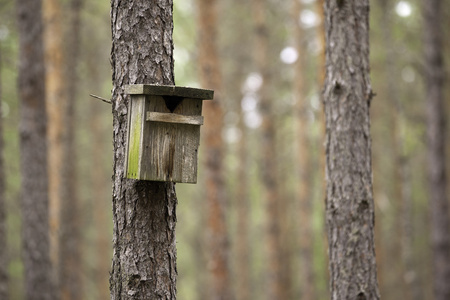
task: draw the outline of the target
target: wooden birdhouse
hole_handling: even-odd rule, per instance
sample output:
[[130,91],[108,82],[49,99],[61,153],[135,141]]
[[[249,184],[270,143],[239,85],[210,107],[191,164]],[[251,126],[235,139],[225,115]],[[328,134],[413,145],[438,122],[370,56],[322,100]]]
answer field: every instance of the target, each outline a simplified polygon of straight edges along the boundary
[[202,110],[202,101],[213,98],[214,92],[210,90],[172,86],[137,84],[126,86],[126,93],[131,96],[128,112],[128,125],[127,150],[125,163],[126,177],[132,179],[156,181],[167,181],[183,183],[197,183],[197,161],[200,136],[200,127],[203,123]]

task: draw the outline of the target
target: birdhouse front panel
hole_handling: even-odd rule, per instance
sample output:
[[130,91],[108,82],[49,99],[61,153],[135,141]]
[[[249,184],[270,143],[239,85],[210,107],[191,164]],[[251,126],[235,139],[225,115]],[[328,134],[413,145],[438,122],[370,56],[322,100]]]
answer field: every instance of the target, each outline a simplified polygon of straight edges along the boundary
[[134,85],[128,87],[127,92],[132,95],[129,107],[127,157],[125,165],[126,176],[133,179],[190,183],[197,183],[197,161],[200,136],[200,127],[203,123],[202,110],[202,100],[213,98],[213,91],[169,86]]

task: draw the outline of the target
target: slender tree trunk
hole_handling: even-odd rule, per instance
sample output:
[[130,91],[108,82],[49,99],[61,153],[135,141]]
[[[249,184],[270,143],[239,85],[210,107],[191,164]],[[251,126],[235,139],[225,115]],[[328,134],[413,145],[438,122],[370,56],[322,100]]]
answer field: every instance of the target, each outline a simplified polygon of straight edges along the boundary
[[132,180],[124,178],[124,159],[127,123],[127,106],[129,98],[124,92],[124,85],[142,83],[174,85],[173,64],[173,42],[172,38],[173,26],[172,0],[158,0],[152,1],[138,0],[131,2],[111,0],[112,35],[113,43],[112,47],[113,89],[112,101],[114,142],[113,209],[113,221],[114,225],[113,242],[114,250],[112,272],[110,278],[111,299],[176,299],[176,280],[177,276],[175,235],[177,198],[174,183]]
[[[239,119],[238,128],[241,134],[237,148],[237,158],[239,163],[237,167],[237,182],[235,202],[237,219],[236,223],[235,258],[234,281],[236,285],[236,300],[242,300],[252,299],[251,259],[252,255],[252,244],[250,243],[251,207],[249,181],[249,171],[250,167],[249,144],[248,140],[250,137],[248,129],[245,123],[245,114],[241,107],[241,100],[243,96],[241,89],[228,94],[231,99],[238,99],[235,107],[239,114]],[[239,86],[243,83],[244,76],[243,71],[246,69],[240,67],[248,64],[248,60],[239,56],[237,63],[239,71],[229,74],[230,78],[229,87]],[[236,42],[235,46],[240,48],[241,42],[246,41],[246,35],[241,36]],[[241,1],[233,4],[233,8],[237,5],[241,5]]]
[[41,0],[18,0],[17,4],[19,41],[19,76],[18,80],[19,96],[21,103],[20,132],[21,168],[22,180],[22,200],[23,260],[25,271],[25,289],[26,299],[54,299],[55,292],[53,288],[51,264],[49,255],[48,192],[46,131],[47,121],[45,106],[45,77],[43,40],[43,25],[41,17]]
[[[196,299],[201,300],[209,300],[208,296],[209,292],[205,287],[209,273],[207,271],[207,261],[205,248],[205,244],[206,235],[204,231],[203,232],[205,222],[204,219],[206,219],[202,216],[196,227],[201,234],[195,237],[192,242],[193,244],[193,248],[196,254],[194,258],[195,268],[196,272],[197,272],[195,288],[197,295]],[[199,211],[203,212],[204,208]]]
[[237,206],[237,226],[236,249],[236,264],[237,268],[236,273],[238,277],[236,295],[237,300],[244,300],[251,299],[250,256],[249,228],[250,204],[248,185],[248,151],[247,139],[248,137],[247,129],[244,123],[243,114],[241,113],[239,126],[242,136],[238,148],[239,165],[238,169]]
[[409,160],[408,156],[404,156],[400,164],[402,180],[402,209],[401,213],[402,223],[402,259],[404,266],[403,280],[405,281],[408,299],[417,300],[423,299],[422,289],[417,279],[418,278],[416,263],[414,258],[413,231],[413,225],[412,221],[413,217],[413,205],[410,168]]
[[376,271],[374,244],[374,204],[372,190],[371,150],[369,109],[372,96],[369,74],[369,0],[356,1],[352,0],[335,1],[325,0],[326,37],[326,76],[324,90],[324,98],[327,134],[326,143],[327,167],[326,171],[327,185],[326,212],[330,259],[331,299],[379,299]]
[[396,79],[399,78],[395,64],[397,60],[395,53],[395,43],[392,36],[392,24],[390,11],[392,10],[392,6],[389,0],[381,0],[380,5],[382,12],[381,17],[383,42],[383,46],[385,57],[385,84],[386,98],[384,103],[391,106],[388,114],[391,131],[392,156],[393,176],[391,181],[393,202],[392,208],[390,211],[393,221],[391,225],[394,229],[390,230],[392,234],[388,240],[391,248],[387,251],[391,254],[386,258],[385,262],[389,267],[388,271],[391,275],[389,279],[390,285],[389,292],[392,292],[392,297],[404,299],[411,299],[412,286],[407,288],[405,280],[405,267],[403,263],[402,254],[407,249],[403,249],[402,242],[405,240],[403,224],[408,219],[402,212],[402,206],[405,202],[404,195],[404,185],[405,185],[403,173],[405,169],[403,155],[403,139],[401,129],[403,116],[401,110],[401,101],[398,89],[396,83]]
[[61,172],[61,207],[60,214],[62,222],[60,226],[60,235],[59,239],[60,251],[59,263],[60,269],[60,283],[61,299],[66,300],[72,300],[81,299],[83,295],[81,277],[81,240],[80,233],[79,199],[77,189],[77,154],[75,144],[75,130],[76,126],[75,113],[75,105],[77,98],[79,85],[77,66],[79,62],[80,28],[80,17],[82,4],[82,0],[72,0],[70,3],[70,30],[67,35],[68,41],[67,57],[67,66],[64,70],[64,74],[67,79],[67,101],[63,115],[65,116],[64,125],[66,127],[65,134],[63,141],[63,162]]
[[[107,299],[109,292],[108,288],[110,261],[111,254],[110,247],[110,230],[108,218],[108,212],[110,208],[109,199],[104,197],[109,193],[105,190],[109,182],[104,168],[100,163],[99,167],[92,171],[91,177],[93,188],[92,193],[94,201],[93,206],[95,213],[95,217],[94,222],[96,230],[95,249],[96,256],[95,285],[97,289],[98,299]],[[92,154],[92,161],[98,163],[104,161],[104,154],[107,149],[103,146],[107,144],[105,132],[102,128],[102,112],[104,104],[99,102],[95,102],[91,104],[90,115],[90,126],[94,143],[96,144],[91,148]],[[94,75],[92,82],[92,90],[95,90],[99,85],[94,84],[99,82],[97,75]],[[90,70],[95,73],[95,70]]]
[[426,79],[427,134],[429,191],[431,218],[431,238],[433,253],[434,281],[434,293],[437,300],[450,299],[450,236],[449,232],[450,226],[447,194],[445,145],[446,135],[444,93],[445,73],[442,38],[442,12],[445,5],[444,1],[436,0],[428,0],[423,2],[424,7],[424,46]]
[[[319,118],[320,137],[314,142],[318,144],[318,148],[322,150],[319,156],[318,163],[320,167],[321,186],[322,188],[319,194],[319,199],[325,199],[326,195],[326,159],[324,143],[323,142],[326,138],[326,124],[325,111],[323,108],[324,103],[323,99],[324,93],[320,94],[321,110],[319,110]],[[318,36],[321,47],[319,62],[319,66],[318,79],[319,87],[323,87],[325,81],[326,65],[326,60],[325,15],[324,10],[325,0],[316,0],[316,8],[320,17],[320,26],[318,30]],[[320,254],[327,258],[326,264],[326,269],[322,269],[317,278],[324,276],[327,285],[330,281],[328,269],[329,263],[329,257],[327,256],[328,250],[326,241],[327,239],[327,234],[325,230],[320,232],[323,242]],[[329,297],[329,292],[327,288],[326,290],[317,291],[317,297]],[[321,210],[325,210],[325,203],[321,201],[320,206]],[[317,235],[316,231],[313,235]]]
[[66,102],[64,86],[64,61],[62,36],[61,10],[59,1],[55,0],[43,0],[44,35],[46,74],[46,102],[48,121],[48,152],[49,196],[50,240],[50,255],[54,272],[54,281],[58,288],[61,280],[60,267],[60,229],[62,192],[63,188],[62,180],[63,172],[63,145],[65,137],[65,123],[63,119]]
[[[99,101],[91,101],[87,110],[80,110],[80,114],[88,113],[89,126],[91,134],[89,150],[90,154],[89,160],[97,166],[90,173],[90,193],[94,200],[92,204],[95,217],[93,221],[96,230],[96,235],[93,250],[96,255],[96,266],[93,277],[95,284],[98,299],[107,299],[109,296],[109,271],[111,263],[111,237],[109,216],[111,209],[111,202],[109,198],[110,190],[108,186],[110,182],[109,175],[110,169],[106,170],[104,164],[105,153],[110,150],[106,146],[110,137],[105,133],[109,130],[104,126],[104,116],[105,104]],[[104,68],[98,68],[95,63],[100,60],[99,42],[95,45],[91,45],[91,49],[86,54],[86,62],[88,66],[87,70],[90,75],[88,86],[89,91],[98,91],[101,84],[102,74],[107,70]],[[84,2],[88,8],[88,2]],[[83,252],[88,251],[83,248]]]
[[[108,218],[108,210],[110,207],[108,200],[105,196],[105,187],[108,183],[104,168],[100,166],[94,170],[91,177],[94,188],[93,193],[95,217],[94,223],[96,228],[97,233],[95,249],[97,259],[95,280],[99,299],[107,299],[108,293],[108,273],[110,266],[110,257],[111,253],[110,248],[110,228]],[[92,134],[95,140],[98,145],[93,147],[93,162],[99,162],[104,159],[105,147],[99,146],[106,144],[104,132],[101,127],[101,115],[102,117],[100,103],[93,103],[91,113],[91,124]]]
[[[99,167],[92,171],[91,176],[91,180],[93,188],[91,192],[94,200],[93,209],[95,212],[95,217],[94,222],[96,230],[95,249],[96,256],[95,285],[97,289],[98,299],[107,299],[109,294],[108,284],[109,280],[109,273],[111,253],[111,236],[109,223],[108,219],[110,207],[109,199],[105,197],[109,192],[107,188],[109,182],[107,174],[101,162],[104,160],[104,155],[108,137],[102,125],[103,115],[101,111],[105,109],[103,103],[97,101],[93,101],[90,106],[89,115],[90,125],[93,143],[91,149],[92,155],[90,159],[94,162],[99,163]],[[94,62],[98,59],[94,53],[91,63],[91,67],[89,71],[91,75],[90,90],[96,90],[100,84],[99,71],[95,66]]]
[[[236,207],[237,221],[237,233],[235,245],[236,252],[235,261],[235,267],[234,274],[236,286],[236,300],[243,300],[252,299],[251,278],[251,260],[252,246],[250,242],[251,206],[249,184],[249,171],[250,167],[248,138],[250,137],[245,121],[245,117],[244,112],[241,107],[242,94],[240,90],[235,93],[230,95],[238,99],[237,108],[239,112],[239,119],[238,128],[241,134],[237,148],[237,153],[239,164],[237,168]],[[238,86],[242,84],[243,80],[243,74],[232,74],[230,86]],[[248,62],[243,59],[239,59],[238,64],[241,66]],[[240,45],[238,41],[237,45]]]
[[267,230],[267,253],[268,257],[267,266],[267,292],[266,294],[268,299],[286,299],[285,291],[283,288],[281,269],[281,258],[280,223],[280,212],[278,204],[280,197],[279,188],[277,180],[276,150],[275,127],[273,115],[273,106],[270,97],[271,83],[271,74],[269,64],[269,30],[268,23],[266,19],[266,4],[264,0],[252,0],[255,31],[256,46],[255,53],[256,64],[263,80],[263,84],[259,92],[260,102],[260,112],[262,117],[261,164],[262,179],[265,196],[266,206]]
[[2,67],[2,55],[1,42],[0,44],[0,245],[4,245],[0,249],[0,299],[8,299],[8,261],[7,254],[8,246],[7,248],[6,229],[6,224],[5,201],[5,179],[3,155],[3,127],[2,104],[2,79],[1,75]]
[[305,34],[301,26],[298,21],[302,8],[301,1],[293,0],[293,20],[296,25],[294,31],[296,46],[298,53],[298,59],[295,65],[294,85],[294,94],[296,99],[297,125],[297,138],[298,148],[297,159],[299,171],[299,182],[297,185],[297,195],[300,206],[300,211],[298,214],[300,218],[299,223],[301,267],[301,299],[308,300],[312,300],[317,298],[315,294],[313,263],[313,250],[311,220],[312,206],[310,187],[312,183],[311,179],[310,152],[310,140],[308,134],[308,101],[305,96],[304,79],[303,75],[305,71],[304,59],[305,48],[304,46]]
[[208,203],[208,223],[207,228],[208,258],[208,266],[211,282],[209,299],[231,299],[229,264],[229,246],[226,222],[225,187],[223,163],[224,149],[224,144],[222,136],[223,126],[223,105],[221,96],[222,82],[217,46],[217,30],[218,26],[217,1],[213,0],[198,0],[199,19],[199,55],[200,79],[203,87],[215,90],[215,100],[204,102],[205,116],[205,125],[204,132],[206,155],[206,196]]

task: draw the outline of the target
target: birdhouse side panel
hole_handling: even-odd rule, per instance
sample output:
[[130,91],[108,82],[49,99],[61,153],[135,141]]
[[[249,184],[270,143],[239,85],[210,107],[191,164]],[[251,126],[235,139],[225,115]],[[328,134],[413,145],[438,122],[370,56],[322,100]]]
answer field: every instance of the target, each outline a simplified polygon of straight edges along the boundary
[[129,104],[129,110],[127,146],[126,166],[125,168],[127,177],[133,179],[139,179],[140,175],[140,170],[142,151],[142,145],[144,136],[143,133],[143,127],[145,123],[145,97],[141,96],[133,96]]
[[177,152],[180,154],[176,157],[180,159],[177,161],[176,170],[178,170],[178,177],[181,178],[180,182],[191,183],[197,183],[197,177],[198,153],[200,138],[200,126],[190,125],[177,125],[182,128],[176,132],[178,132],[178,140],[181,142],[177,144]]

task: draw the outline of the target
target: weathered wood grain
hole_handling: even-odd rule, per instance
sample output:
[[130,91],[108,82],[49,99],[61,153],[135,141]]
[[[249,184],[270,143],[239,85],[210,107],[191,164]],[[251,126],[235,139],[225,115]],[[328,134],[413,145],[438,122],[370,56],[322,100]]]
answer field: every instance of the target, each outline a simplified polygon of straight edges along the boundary
[[190,125],[203,125],[203,117],[201,116],[187,116],[171,113],[147,112],[146,121],[162,122],[171,123],[176,123]]
[[167,95],[145,95],[141,93],[131,95],[131,101],[129,102],[127,152],[125,164],[126,177],[133,179],[156,181],[163,181],[185,183],[197,183],[197,169],[198,151],[200,140],[200,127],[203,123],[201,98],[183,98],[172,114],[166,104]]

